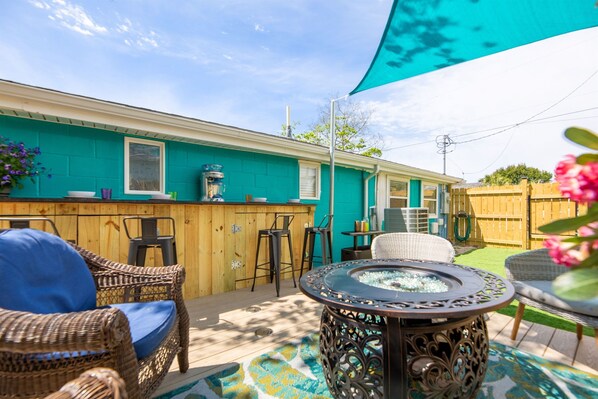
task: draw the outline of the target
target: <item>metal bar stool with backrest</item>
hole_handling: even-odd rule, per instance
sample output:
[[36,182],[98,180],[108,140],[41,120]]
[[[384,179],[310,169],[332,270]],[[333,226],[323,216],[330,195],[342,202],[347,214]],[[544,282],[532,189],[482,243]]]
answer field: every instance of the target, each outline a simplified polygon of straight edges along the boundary
[[[270,283],[274,278],[276,285],[277,298],[280,296],[280,277],[281,271],[290,268],[295,288],[297,287],[294,272],[294,268],[293,251],[291,237],[289,227],[295,216],[291,214],[277,214],[273,223],[269,229],[265,229],[259,230],[255,266],[253,282],[251,291],[255,289],[255,283],[257,276],[257,269],[270,271]],[[268,239],[269,248],[269,258],[267,262],[258,264],[259,260],[260,247],[262,238]],[[290,258],[290,262],[282,262],[282,238],[287,237]],[[282,265],[289,265],[283,268]],[[266,267],[262,266],[269,265]]]
[[333,216],[331,215],[325,215],[318,226],[310,227],[306,227],[305,230],[303,244],[300,277],[302,276],[304,263],[307,259],[308,265],[308,271],[313,268],[314,257],[318,257],[314,253],[315,238],[318,234],[320,236],[321,252],[321,265],[332,263],[333,254],[332,249],[331,231],[330,228]]
[[[177,264],[177,258],[175,236],[175,223],[173,217],[150,217],[133,216],[123,218],[123,224],[125,228],[125,232],[130,241],[128,260],[129,265],[144,266],[145,262],[147,248],[160,248],[162,252],[163,264],[164,266]],[[160,235],[158,225],[161,220],[167,221],[169,230],[172,234]],[[130,223],[136,223],[137,231],[141,230],[141,235],[133,237],[131,234]]]
[[61,237],[53,221],[46,217],[0,217],[0,221],[5,221],[9,223],[9,228],[14,229],[18,229],[31,228],[31,222],[36,224],[40,223],[43,225],[38,229],[45,231],[45,223],[48,223],[51,227],[55,236]]

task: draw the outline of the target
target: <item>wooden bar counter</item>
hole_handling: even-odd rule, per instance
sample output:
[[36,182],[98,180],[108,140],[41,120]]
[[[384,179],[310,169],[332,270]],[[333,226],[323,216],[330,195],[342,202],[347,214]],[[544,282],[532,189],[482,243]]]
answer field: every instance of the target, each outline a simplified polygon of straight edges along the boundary
[[[141,201],[129,200],[69,199],[35,199],[9,198],[0,198],[0,217],[46,217],[54,221],[62,237],[106,258],[123,263],[127,262],[129,243],[123,225],[123,218],[127,216],[169,216],[175,220],[177,253],[178,262],[186,268],[186,280],[184,286],[185,300],[220,293],[250,286],[254,270],[258,230],[270,227],[277,213],[290,213],[296,215],[291,227],[296,274],[300,265],[304,227],[313,224],[315,205],[303,204],[208,202],[150,200]],[[147,250],[146,266],[161,266],[162,260],[159,250]],[[261,285],[270,282],[263,272],[256,282]],[[32,227],[51,231],[50,227],[34,222]],[[267,247],[261,253],[260,263],[266,261]],[[165,225],[159,229],[162,234],[169,234]],[[8,222],[0,222],[0,228],[8,228]],[[283,274],[283,278],[291,278],[290,271]],[[288,260],[288,253],[283,250],[283,258]]]

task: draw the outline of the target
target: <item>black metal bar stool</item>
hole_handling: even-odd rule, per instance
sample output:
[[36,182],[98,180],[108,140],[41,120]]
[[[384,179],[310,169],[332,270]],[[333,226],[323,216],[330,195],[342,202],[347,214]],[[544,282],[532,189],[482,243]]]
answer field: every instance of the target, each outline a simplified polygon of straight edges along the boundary
[[[253,282],[251,291],[254,290],[258,269],[263,270],[268,270],[270,273],[270,282],[275,279],[277,297],[280,297],[280,277],[281,271],[290,268],[293,280],[294,286],[297,287],[294,273],[294,268],[293,251],[291,237],[289,227],[295,215],[285,214],[277,214],[271,227],[268,229],[259,230],[256,257],[256,261]],[[258,264],[259,258],[260,246],[262,238],[268,239],[269,248],[269,258],[267,262]],[[288,243],[290,259],[290,263],[282,261],[282,238],[286,237]],[[281,265],[287,265],[284,269]],[[269,265],[266,267],[263,265]]]
[[[175,236],[175,223],[173,218],[169,217],[147,217],[133,216],[123,218],[123,223],[126,234],[130,241],[128,260],[128,264],[140,266],[144,266],[147,248],[154,248],[159,247],[162,252],[163,263],[165,266],[177,264],[177,260]],[[157,223],[161,220],[165,220],[169,221],[171,234],[167,235],[160,235]],[[128,223],[137,223],[137,226],[141,228],[141,236],[131,237]]]
[[43,223],[43,227],[39,230],[45,230],[45,223],[47,223],[51,226],[53,231],[56,236],[61,237],[54,223],[51,219],[44,217],[0,217],[0,221],[8,221],[10,229],[16,229],[31,228],[31,222],[38,222]]
[[[318,226],[310,227],[306,227],[305,230],[303,243],[301,267],[300,272],[300,277],[302,276],[304,263],[306,260],[308,263],[308,271],[312,269],[313,265],[314,257],[319,257],[321,260],[321,265],[332,263],[332,249],[331,232],[330,228],[333,215],[325,215],[324,217]],[[321,256],[314,256],[314,247],[316,235],[320,235],[321,252]]]

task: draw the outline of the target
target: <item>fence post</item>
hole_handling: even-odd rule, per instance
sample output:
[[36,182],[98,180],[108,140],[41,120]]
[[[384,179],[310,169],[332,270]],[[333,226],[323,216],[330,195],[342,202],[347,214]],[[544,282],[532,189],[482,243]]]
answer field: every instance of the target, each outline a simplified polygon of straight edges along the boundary
[[526,250],[530,249],[530,198],[529,187],[527,178],[523,178],[520,183],[522,194],[521,193],[522,211],[521,219],[522,227],[522,249]]

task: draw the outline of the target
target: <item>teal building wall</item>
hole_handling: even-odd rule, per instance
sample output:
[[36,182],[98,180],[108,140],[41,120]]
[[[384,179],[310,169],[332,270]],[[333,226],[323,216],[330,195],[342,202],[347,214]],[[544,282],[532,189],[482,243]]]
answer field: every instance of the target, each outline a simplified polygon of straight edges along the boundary
[[[25,197],[60,198],[66,195],[68,190],[99,191],[103,187],[112,188],[113,199],[148,199],[150,195],[133,195],[124,193],[124,135],[97,129],[4,116],[0,116],[0,135],[12,140],[25,143],[26,147],[40,146],[41,154],[38,159],[46,168],[51,177],[44,176],[38,177],[36,183],[25,182],[23,190],[13,190],[12,197]],[[296,159],[175,142],[165,140],[165,192],[177,191],[179,200],[200,200],[201,165],[208,163],[217,163],[223,165],[226,187],[224,199],[235,202],[244,202],[246,193],[258,197],[266,197],[272,202],[285,202],[290,198],[298,198],[299,173]]]
[[[149,195],[132,195],[124,193],[124,135],[103,130],[0,115],[0,135],[17,142],[24,142],[27,148],[39,146],[42,152],[38,159],[47,169],[51,177],[39,176],[34,183],[26,181],[23,189],[12,190],[11,197],[34,198],[63,198],[69,190],[99,191],[104,187],[112,188],[112,199],[148,199]],[[246,193],[256,197],[267,197],[269,202],[285,202],[290,198],[299,198],[299,161],[294,158],[239,151],[164,140],[166,165],[165,192],[176,191],[180,201],[199,201],[201,194],[199,190],[202,164],[215,163],[223,165],[226,188],[224,199],[230,202],[244,202]],[[370,172],[336,166],[335,172],[335,212],[333,246],[335,261],[340,261],[340,249],[352,246],[353,239],[340,233],[353,230],[355,221],[363,217],[363,194],[364,180]],[[316,224],[328,213],[330,193],[330,172],[329,165],[321,164],[321,194],[319,200],[302,202],[316,204],[314,220]],[[368,184],[370,206],[375,204],[375,177]],[[302,242],[303,237],[293,237]]]

